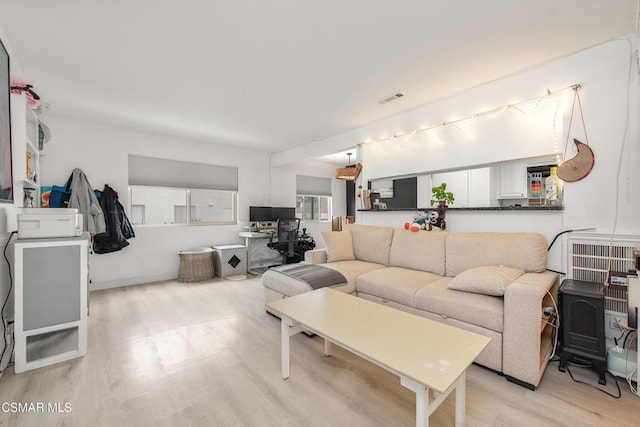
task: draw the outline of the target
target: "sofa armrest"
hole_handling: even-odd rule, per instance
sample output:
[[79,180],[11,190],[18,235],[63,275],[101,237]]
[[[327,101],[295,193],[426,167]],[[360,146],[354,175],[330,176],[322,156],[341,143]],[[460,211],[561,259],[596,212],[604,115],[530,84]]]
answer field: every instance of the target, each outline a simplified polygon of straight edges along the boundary
[[327,262],[326,249],[322,248],[323,249],[317,249],[309,250],[305,252],[305,262],[311,264],[323,264]]
[[546,323],[542,323],[542,305],[553,305],[548,296],[548,291],[552,294],[555,301],[557,301],[558,274],[551,272],[526,273],[506,288],[504,298],[503,360],[503,374],[534,387],[538,385],[548,361],[550,346],[551,327],[546,328]]

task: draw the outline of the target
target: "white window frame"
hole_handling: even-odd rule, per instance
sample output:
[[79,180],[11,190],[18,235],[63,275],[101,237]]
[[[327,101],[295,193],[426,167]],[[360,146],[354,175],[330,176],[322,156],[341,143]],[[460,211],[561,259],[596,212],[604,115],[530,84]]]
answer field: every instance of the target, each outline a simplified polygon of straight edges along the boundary
[[303,221],[319,222],[320,223],[330,222],[332,217],[332,208],[333,210],[332,201],[332,196],[320,195],[297,194],[296,199],[299,197],[308,198],[317,198],[319,203],[320,198],[326,198],[328,205],[328,219],[313,218],[316,212],[312,212],[312,219],[306,219],[302,218],[302,216],[298,211],[298,204],[296,200],[296,217]]
[[[187,223],[157,224],[148,223],[136,225],[136,227],[161,227],[184,226],[200,226],[223,225],[238,225],[238,191],[224,190],[213,190],[216,191],[221,191],[231,193],[232,199],[232,219],[228,221],[218,221],[192,222],[191,215],[192,214],[191,209],[187,209]],[[199,189],[168,187],[156,186],[128,185],[128,193],[127,214],[131,217],[132,195],[133,188],[151,188],[160,190],[164,189],[169,190],[181,190],[185,192],[185,206],[191,206],[191,191]],[[145,208],[146,214],[149,214],[148,209]]]

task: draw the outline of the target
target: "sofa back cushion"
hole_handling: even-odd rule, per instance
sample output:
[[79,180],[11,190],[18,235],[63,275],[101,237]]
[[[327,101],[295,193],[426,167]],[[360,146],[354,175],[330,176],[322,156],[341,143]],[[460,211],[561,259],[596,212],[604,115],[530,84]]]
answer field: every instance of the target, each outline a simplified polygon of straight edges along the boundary
[[485,266],[503,266],[520,269],[526,272],[542,272],[546,270],[547,254],[547,241],[544,235],[537,233],[483,233],[449,232],[446,236],[446,276],[455,276],[462,272],[471,268]]
[[443,276],[445,275],[445,242],[446,232],[433,231],[429,232],[423,231],[413,232],[409,230],[399,229],[395,229],[390,252],[389,265],[399,267],[428,272]]
[[389,265],[389,253],[394,232],[393,228],[389,227],[369,226],[356,224],[352,224],[345,227],[345,229],[351,232],[353,243],[353,248],[355,259],[380,264],[387,266]]
[[350,231],[347,230],[338,232],[339,231],[322,232],[322,234],[326,247],[327,262],[331,262],[355,260],[355,256],[353,250],[352,235]]

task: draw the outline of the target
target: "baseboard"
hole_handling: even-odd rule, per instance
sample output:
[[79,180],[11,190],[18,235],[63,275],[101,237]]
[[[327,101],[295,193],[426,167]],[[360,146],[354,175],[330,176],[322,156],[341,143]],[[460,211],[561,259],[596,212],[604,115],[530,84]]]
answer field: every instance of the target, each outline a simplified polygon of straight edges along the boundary
[[160,274],[162,275],[145,276],[131,277],[108,281],[103,281],[99,282],[93,281],[90,286],[90,291],[109,289],[149,283],[171,280],[177,280],[176,276],[173,274]]
[[536,390],[536,386],[533,385],[517,379],[513,377],[507,375],[503,375],[508,381],[528,389],[534,391]]

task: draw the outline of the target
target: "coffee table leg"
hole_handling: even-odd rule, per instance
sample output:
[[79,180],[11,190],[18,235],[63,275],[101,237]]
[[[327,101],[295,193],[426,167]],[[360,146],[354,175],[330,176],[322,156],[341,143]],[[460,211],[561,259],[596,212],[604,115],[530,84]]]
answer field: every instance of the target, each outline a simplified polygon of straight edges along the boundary
[[464,426],[465,422],[465,405],[466,383],[466,372],[463,372],[457,380],[456,383],[456,398],[455,421],[455,426],[460,427]]
[[281,364],[282,378],[287,379],[290,374],[290,336],[294,335],[303,331],[304,329],[302,325],[296,323],[286,316],[281,316]]
[[428,427],[429,423],[430,410],[429,405],[429,389],[423,387],[416,391],[416,427]]
[[283,316],[281,319],[281,364],[282,378],[287,379],[290,375],[290,328],[289,324],[291,320]]
[[439,406],[440,402],[433,402],[433,408],[430,408],[429,389],[423,385],[413,380],[403,376],[400,376],[401,385],[413,391],[416,395],[416,427],[428,427],[429,423],[429,417],[432,411]]
[[324,342],[324,356],[329,357],[327,356],[331,356],[331,346],[332,348],[331,342],[327,339],[325,337]]

